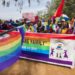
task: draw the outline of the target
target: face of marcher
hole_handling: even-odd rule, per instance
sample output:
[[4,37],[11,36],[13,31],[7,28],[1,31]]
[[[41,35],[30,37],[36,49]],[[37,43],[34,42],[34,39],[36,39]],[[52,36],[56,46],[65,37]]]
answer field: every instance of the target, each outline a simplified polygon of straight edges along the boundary
[[66,25],[67,24],[66,21],[62,21],[62,23],[61,21],[62,25]]

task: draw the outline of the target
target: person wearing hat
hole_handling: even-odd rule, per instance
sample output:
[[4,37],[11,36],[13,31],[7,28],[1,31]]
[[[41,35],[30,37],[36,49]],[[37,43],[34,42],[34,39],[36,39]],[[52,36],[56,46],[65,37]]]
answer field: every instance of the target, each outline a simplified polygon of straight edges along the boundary
[[61,30],[62,35],[63,34],[67,34],[67,33],[69,26],[68,22],[65,21],[65,19],[62,19],[61,22],[62,25]]
[[59,26],[58,33],[59,35],[61,33],[61,29],[62,25],[61,22],[58,22],[58,28]]

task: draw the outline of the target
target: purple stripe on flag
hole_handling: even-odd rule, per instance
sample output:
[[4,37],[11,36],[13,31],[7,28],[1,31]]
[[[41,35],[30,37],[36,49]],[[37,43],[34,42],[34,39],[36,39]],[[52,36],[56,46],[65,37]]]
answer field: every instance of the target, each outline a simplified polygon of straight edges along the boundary
[[70,61],[61,60],[53,59],[49,58],[49,55],[45,54],[37,53],[29,52],[25,52],[25,51],[20,54],[22,55],[20,56],[29,58],[33,59],[40,60],[48,62],[53,62],[54,63],[67,65],[72,65],[72,62]]
[[1,71],[7,68],[13,64],[18,60],[18,56],[14,57],[7,61],[2,63],[1,65],[0,63],[0,71]]

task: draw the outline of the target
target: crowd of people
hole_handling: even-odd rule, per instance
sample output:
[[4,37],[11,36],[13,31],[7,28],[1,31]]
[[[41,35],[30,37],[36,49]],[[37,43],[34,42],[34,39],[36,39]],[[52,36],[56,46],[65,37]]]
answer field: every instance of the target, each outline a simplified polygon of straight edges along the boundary
[[28,19],[24,19],[13,21],[14,20],[4,21],[0,20],[0,30],[7,30],[21,25],[25,25],[24,26],[26,32],[31,32],[44,33],[50,33],[63,34],[75,34],[75,17],[66,21],[64,18],[57,20],[58,19],[54,19],[48,18],[50,19],[41,18],[34,22],[29,21]]

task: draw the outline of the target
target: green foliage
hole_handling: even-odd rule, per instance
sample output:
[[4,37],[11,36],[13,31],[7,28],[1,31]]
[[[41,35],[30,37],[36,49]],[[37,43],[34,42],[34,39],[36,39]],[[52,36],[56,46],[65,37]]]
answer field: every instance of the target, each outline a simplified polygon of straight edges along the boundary
[[[63,13],[68,15],[70,18],[71,16],[71,18],[75,16],[75,0],[65,0],[65,5],[64,6]],[[62,1],[60,0],[55,0],[56,5],[55,9],[56,8],[58,7],[60,2]]]
[[[63,9],[63,13],[69,16],[70,18],[75,17],[75,0],[65,0],[64,8]],[[49,16],[53,16],[59,5],[61,1],[62,0],[52,0],[52,2],[47,4],[46,8],[47,6],[47,15],[45,15],[48,19]]]
[[47,18],[51,16],[53,16],[53,15],[56,10],[55,6],[56,8],[54,0],[50,1],[52,2],[47,2],[47,7],[46,5],[47,10],[47,14],[45,15],[46,17]]

